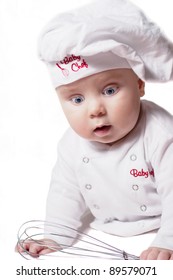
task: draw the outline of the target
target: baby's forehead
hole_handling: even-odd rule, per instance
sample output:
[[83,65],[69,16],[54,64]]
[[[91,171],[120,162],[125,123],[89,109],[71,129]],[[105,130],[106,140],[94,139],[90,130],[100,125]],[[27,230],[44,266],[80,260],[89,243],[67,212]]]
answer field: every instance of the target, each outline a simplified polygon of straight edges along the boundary
[[93,84],[96,86],[103,82],[103,83],[107,82],[108,83],[114,82],[118,82],[118,81],[128,77],[133,77],[131,76],[137,77],[135,73],[134,73],[132,69],[128,69],[124,68],[122,69],[116,69],[108,70],[98,73],[82,78],[74,82],[60,86],[59,88],[58,86],[58,90],[63,91],[75,90],[77,88],[87,84]]

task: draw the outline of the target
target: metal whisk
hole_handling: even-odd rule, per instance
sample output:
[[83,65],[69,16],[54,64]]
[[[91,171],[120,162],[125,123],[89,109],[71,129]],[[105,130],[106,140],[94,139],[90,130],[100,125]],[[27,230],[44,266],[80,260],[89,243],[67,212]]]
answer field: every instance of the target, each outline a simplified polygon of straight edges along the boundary
[[[51,231],[45,234],[47,237],[54,240],[59,238],[60,240],[65,238],[65,240],[69,242],[63,243],[65,242],[58,241],[58,245],[50,245],[49,243],[42,245],[56,252],[53,254],[49,254],[49,256],[55,256],[53,257],[64,256],[68,256],[70,255],[83,257],[111,259],[114,260],[139,260],[139,257],[128,253],[115,247],[88,234],[70,227],[63,225],[55,223],[50,223],[45,221],[39,220],[32,220],[27,222],[23,223],[19,229],[17,236],[18,240],[18,244],[23,248],[23,253],[19,253],[25,258],[28,259],[33,256],[24,248],[24,243],[30,241],[35,242],[41,245],[40,239],[44,237],[44,227],[51,227]],[[75,242],[74,241],[74,236],[77,236]]]

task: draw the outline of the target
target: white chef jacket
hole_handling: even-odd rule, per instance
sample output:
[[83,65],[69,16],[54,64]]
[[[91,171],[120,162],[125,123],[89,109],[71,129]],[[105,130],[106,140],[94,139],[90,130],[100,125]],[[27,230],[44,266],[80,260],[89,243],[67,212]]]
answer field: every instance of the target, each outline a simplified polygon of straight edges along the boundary
[[[80,137],[71,129],[67,131],[59,143],[58,148],[58,158],[52,174],[51,184],[47,200],[47,211],[46,220],[52,223],[57,223],[69,226],[71,228],[77,229],[81,224],[80,218],[88,207],[96,219],[91,223],[91,227],[112,234],[120,236],[131,236],[158,229],[157,234],[151,246],[173,249],[173,116],[162,108],[155,104],[145,100],[141,100],[141,113],[136,127],[125,137],[111,146],[105,144],[94,142],[90,142]],[[70,232],[65,228],[61,230],[60,235],[69,235],[73,238],[68,238],[56,236],[57,243],[70,244],[75,236],[75,232]],[[46,230],[48,232],[59,232],[59,230],[49,226]]]

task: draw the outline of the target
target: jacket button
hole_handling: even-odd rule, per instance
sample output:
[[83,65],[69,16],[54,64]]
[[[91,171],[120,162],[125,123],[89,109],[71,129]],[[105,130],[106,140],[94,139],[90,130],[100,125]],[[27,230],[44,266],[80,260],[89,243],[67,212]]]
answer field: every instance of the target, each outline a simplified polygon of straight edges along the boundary
[[88,163],[89,162],[89,158],[85,157],[84,156],[83,161],[84,163]]
[[86,189],[91,190],[92,188],[93,187],[89,184],[86,184],[85,187]]
[[113,217],[109,217],[111,218],[106,218],[104,222],[105,223],[110,223],[114,221],[116,219]]
[[96,209],[100,209],[101,208],[97,205],[95,204],[92,206]]
[[147,206],[145,205],[141,205],[140,207],[141,211],[145,212],[147,210]]
[[135,154],[132,154],[130,157],[131,161],[136,161],[137,157]]
[[135,192],[136,191],[139,189],[139,186],[137,185],[133,185],[132,188]]

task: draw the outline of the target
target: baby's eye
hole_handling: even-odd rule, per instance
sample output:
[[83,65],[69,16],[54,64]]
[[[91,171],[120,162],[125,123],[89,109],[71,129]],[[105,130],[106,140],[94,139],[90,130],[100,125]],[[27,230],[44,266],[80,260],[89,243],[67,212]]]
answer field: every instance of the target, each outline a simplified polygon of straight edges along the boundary
[[107,96],[110,96],[116,94],[118,91],[118,87],[107,87],[109,88],[105,88],[103,91],[103,94]]
[[77,105],[81,104],[85,99],[84,98],[84,97],[79,95],[79,96],[72,97],[70,100],[73,101],[71,102]]

